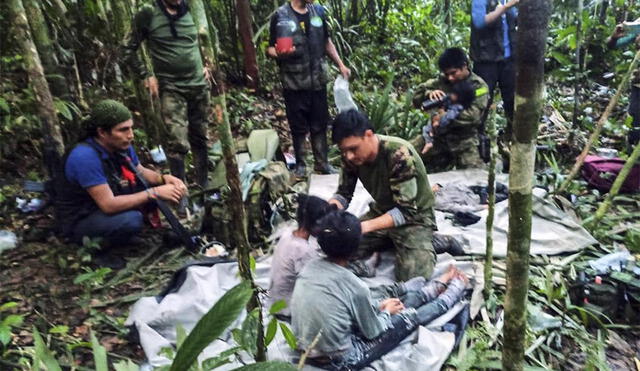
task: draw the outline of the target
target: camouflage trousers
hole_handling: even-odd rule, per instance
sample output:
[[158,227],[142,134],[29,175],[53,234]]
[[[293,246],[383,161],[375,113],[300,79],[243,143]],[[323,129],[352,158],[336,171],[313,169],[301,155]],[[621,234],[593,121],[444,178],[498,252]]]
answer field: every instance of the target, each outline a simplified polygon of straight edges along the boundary
[[[476,136],[464,139],[460,139],[453,135],[445,135],[441,137],[434,138],[433,147],[425,154],[421,155],[426,168],[429,173],[440,172],[454,169],[480,168],[484,168],[485,164],[480,156],[478,148],[479,140]],[[421,136],[413,141],[416,148],[420,153],[424,145],[424,140]]]
[[[374,252],[390,249],[393,249],[395,253],[395,273],[397,281],[405,281],[413,277],[422,276],[428,279],[431,277],[437,259],[432,245],[433,227],[424,225],[412,224],[368,233],[363,236],[356,257],[361,258],[369,256]],[[365,276],[368,274],[360,274],[354,268],[356,274]]]
[[172,85],[161,86],[161,93],[160,97],[162,118],[164,124],[163,133],[165,149],[169,157],[182,158],[191,150],[196,154],[202,152],[207,153],[207,132],[210,107],[210,99],[207,87],[179,88]]

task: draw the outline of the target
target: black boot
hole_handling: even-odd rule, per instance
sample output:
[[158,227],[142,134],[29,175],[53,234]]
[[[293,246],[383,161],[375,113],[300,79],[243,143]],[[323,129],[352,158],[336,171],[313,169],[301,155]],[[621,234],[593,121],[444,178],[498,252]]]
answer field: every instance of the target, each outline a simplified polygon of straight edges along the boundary
[[315,172],[321,174],[334,174],[338,171],[332,167],[328,162],[328,144],[327,140],[326,133],[317,133],[311,135],[311,140],[313,153],[315,162],[314,169]]
[[[168,162],[170,169],[172,175],[182,180],[186,185],[186,174],[184,161],[184,157],[176,157],[168,156]],[[179,217],[186,217],[186,210],[188,205],[188,201],[187,196],[183,196],[178,204],[177,213]]]
[[292,138],[295,155],[296,162],[294,170],[294,175],[299,178],[303,178],[306,177],[306,167],[304,157],[304,149],[306,138],[306,134],[292,134]]
[[193,164],[195,169],[195,176],[197,185],[201,187],[204,191],[208,186],[208,167],[209,163],[207,149],[206,147],[197,149],[192,147],[193,160]]

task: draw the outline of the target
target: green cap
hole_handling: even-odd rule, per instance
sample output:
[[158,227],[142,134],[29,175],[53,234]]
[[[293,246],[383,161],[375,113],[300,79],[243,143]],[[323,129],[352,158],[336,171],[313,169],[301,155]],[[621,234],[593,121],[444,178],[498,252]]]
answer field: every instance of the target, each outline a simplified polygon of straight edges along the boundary
[[107,99],[108,100],[103,100],[96,104],[92,110],[90,117],[89,124],[91,126],[95,129],[100,128],[111,128],[132,118],[131,113],[127,107],[118,101]]

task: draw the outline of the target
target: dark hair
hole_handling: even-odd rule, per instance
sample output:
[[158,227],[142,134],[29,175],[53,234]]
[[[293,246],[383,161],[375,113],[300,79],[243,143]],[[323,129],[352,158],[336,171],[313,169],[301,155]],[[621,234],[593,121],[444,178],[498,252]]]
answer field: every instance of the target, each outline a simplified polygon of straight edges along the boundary
[[351,109],[340,113],[334,119],[332,127],[332,140],[334,144],[339,145],[342,140],[352,136],[363,137],[367,130],[374,130],[367,117],[367,116],[355,109]]
[[438,63],[439,69],[442,71],[452,68],[461,68],[469,65],[468,59],[466,53],[460,48],[448,48],[443,52],[439,58]]
[[319,244],[323,252],[330,258],[347,258],[353,255],[357,251],[361,238],[361,226],[360,221],[357,217],[350,213],[342,210],[337,210],[325,215],[318,223],[318,229],[316,236]]
[[318,197],[305,194],[298,194],[297,199],[298,203],[298,207],[296,216],[298,227],[304,229],[312,234],[317,231],[316,225],[320,219],[331,211],[336,210],[336,206],[330,204],[326,201]]
[[452,86],[452,90],[451,92],[456,94],[458,98],[457,103],[462,105],[465,109],[466,108],[470,107],[473,102],[475,98],[475,90],[472,84],[468,81],[461,81],[456,83]]

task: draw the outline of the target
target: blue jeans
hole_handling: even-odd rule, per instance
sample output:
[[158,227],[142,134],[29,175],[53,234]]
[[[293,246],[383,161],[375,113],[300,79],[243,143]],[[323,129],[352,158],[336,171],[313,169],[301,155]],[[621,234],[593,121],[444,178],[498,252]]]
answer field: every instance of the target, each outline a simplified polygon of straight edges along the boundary
[[143,224],[143,216],[141,212],[136,210],[127,211],[112,215],[108,215],[98,210],[77,222],[73,229],[73,237],[76,242],[81,243],[84,236],[93,238],[100,237],[111,244],[124,244],[133,236],[137,234],[142,230]]
[[351,337],[352,346],[346,353],[339,358],[332,361],[328,369],[337,371],[358,370],[364,368],[372,362],[380,358],[392,350],[421,324],[427,324],[446,312],[448,309],[446,304],[442,300],[437,298],[412,310],[408,309],[397,315],[391,316],[391,323],[388,329],[376,338],[372,339],[367,339],[354,335]]

